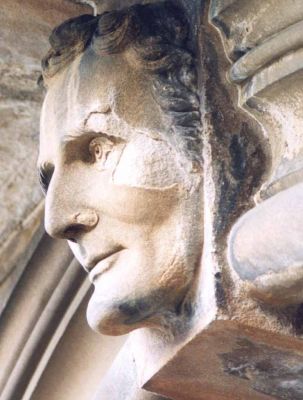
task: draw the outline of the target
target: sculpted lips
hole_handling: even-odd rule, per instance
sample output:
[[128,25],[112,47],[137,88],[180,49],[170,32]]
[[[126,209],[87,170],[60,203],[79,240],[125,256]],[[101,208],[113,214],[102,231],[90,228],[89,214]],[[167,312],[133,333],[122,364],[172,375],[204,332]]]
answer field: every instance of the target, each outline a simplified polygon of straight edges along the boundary
[[124,248],[120,246],[112,250],[99,256],[94,258],[91,262],[88,263],[87,269],[89,273],[89,279],[93,284],[99,276],[111,268],[114,263],[119,255],[118,253],[125,249]]

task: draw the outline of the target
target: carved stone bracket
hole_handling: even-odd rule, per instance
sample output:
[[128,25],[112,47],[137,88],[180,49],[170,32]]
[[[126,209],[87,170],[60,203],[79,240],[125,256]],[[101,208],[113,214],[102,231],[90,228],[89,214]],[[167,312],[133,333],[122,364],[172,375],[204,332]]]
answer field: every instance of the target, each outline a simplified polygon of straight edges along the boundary
[[145,388],[177,400],[267,400],[282,399],[301,400],[303,395],[302,379],[303,375],[303,357],[302,344],[300,340],[274,334],[259,329],[255,329],[228,321],[215,321],[198,335],[181,350],[154,376],[145,384]]
[[[216,320],[206,326],[168,361],[161,369],[143,385],[147,389],[178,400],[250,400],[281,399],[298,400],[302,398],[302,339],[303,261],[302,233],[303,199],[302,171],[303,151],[303,127],[302,34],[303,5],[301,1],[260,1],[210,0],[209,22],[219,29],[226,58],[231,64],[224,64],[215,37],[205,24],[203,31],[208,37],[203,42],[201,54],[207,70],[204,80],[206,102],[205,116],[207,121],[205,158],[206,164],[206,210],[209,206],[211,218],[206,223],[213,235],[213,240],[206,243],[206,252],[211,249],[204,265],[204,278],[209,267],[215,276]],[[263,184],[254,197],[255,203],[246,204],[240,218],[238,214],[246,194],[241,196],[241,190],[249,179],[249,173],[241,180],[240,169],[249,159],[243,148],[232,146],[231,136],[242,123],[232,124],[226,109],[235,110],[228,100],[235,97],[238,108],[237,118],[245,120],[242,111],[261,128],[265,156]],[[227,250],[229,266],[225,267],[225,242],[227,235],[229,227]],[[256,144],[256,136],[251,135],[251,145]],[[252,198],[253,193],[247,190],[246,199]],[[239,174],[232,174],[233,162]],[[229,204],[238,206],[236,212]],[[233,202],[229,200],[234,190]],[[210,52],[203,56],[203,50]],[[224,83],[228,79],[230,86]],[[251,133],[258,127],[254,126]]]
[[300,105],[302,100],[302,48],[303,44],[302,33],[303,5],[300,1],[279,3],[268,0],[262,7],[259,1],[242,2],[236,1],[213,1],[210,17],[213,23],[220,28],[227,53],[234,62],[229,73],[229,79],[233,82],[239,84],[239,103],[260,121],[264,129],[264,134],[268,137],[272,156],[272,164],[269,176],[260,193],[260,198],[265,199],[286,188],[302,180],[302,114]]
[[232,231],[229,241],[229,262],[241,278],[252,283],[252,294],[267,301],[280,304],[299,303],[303,300],[302,291],[302,280],[303,252],[301,243],[302,209],[303,150],[303,114],[302,110],[303,98],[303,3],[299,1],[289,1],[281,2],[252,0],[254,1],[212,1],[210,16],[212,23],[219,28],[226,52],[232,63],[228,76],[230,81],[238,86],[239,94],[239,105],[260,122],[265,137],[268,141],[271,163],[264,183],[255,198],[260,205],[241,218]]
[[[97,331],[110,335],[129,334],[128,340],[101,384],[97,400],[161,400],[163,396],[177,400],[301,400],[303,396],[302,380],[303,280],[303,127],[303,0],[220,0],[198,1],[180,0],[156,4],[159,0],[79,0],[74,2],[91,5],[95,13],[69,20],[55,29],[50,39],[51,49],[43,61],[43,78],[47,93],[42,115],[39,166],[46,195],[46,230],[54,237],[67,239],[75,255],[86,269],[95,288],[87,312],[90,325]],[[3,400],[27,400],[32,396],[72,316],[88,289],[84,274],[65,246],[44,237],[39,243],[41,208],[5,248],[6,268],[1,269],[4,279],[18,263],[23,274],[5,308],[0,323],[1,338],[6,338],[0,352],[0,361],[6,364],[0,378]],[[137,3],[152,5],[120,11]],[[22,248],[11,254],[17,240]],[[20,312],[31,316],[17,319]]]

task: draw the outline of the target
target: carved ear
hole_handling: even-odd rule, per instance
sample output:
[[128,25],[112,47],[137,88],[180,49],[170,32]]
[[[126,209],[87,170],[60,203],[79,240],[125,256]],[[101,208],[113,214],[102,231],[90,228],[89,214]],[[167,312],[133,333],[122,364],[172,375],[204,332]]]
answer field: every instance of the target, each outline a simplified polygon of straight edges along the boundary
[[99,16],[98,24],[92,46],[96,53],[100,55],[105,54],[122,52],[138,33],[139,29],[138,25],[135,20],[134,13],[130,12],[130,9],[125,11],[115,11],[107,12]]

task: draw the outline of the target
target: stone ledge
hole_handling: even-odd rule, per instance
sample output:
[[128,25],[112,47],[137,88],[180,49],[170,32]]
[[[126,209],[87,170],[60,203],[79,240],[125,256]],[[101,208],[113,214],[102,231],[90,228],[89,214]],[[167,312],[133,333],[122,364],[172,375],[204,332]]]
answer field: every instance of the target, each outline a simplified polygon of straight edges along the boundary
[[295,400],[302,400],[303,396],[303,351],[302,340],[246,326],[233,321],[225,321],[221,320],[212,323],[181,350],[156,374],[144,385],[144,389],[161,394],[175,400],[268,400],[272,399]]

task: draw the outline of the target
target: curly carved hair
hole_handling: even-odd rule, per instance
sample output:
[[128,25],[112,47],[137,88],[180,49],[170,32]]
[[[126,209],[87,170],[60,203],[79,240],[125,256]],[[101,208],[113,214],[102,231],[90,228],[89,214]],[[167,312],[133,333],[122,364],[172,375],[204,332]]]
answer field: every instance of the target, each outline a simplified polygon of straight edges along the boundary
[[131,54],[131,62],[151,75],[153,84],[153,95],[156,101],[168,119],[170,128],[165,139],[191,162],[191,168],[200,170],[202,163],[202,132],[200,106],[200,102],[197,90],[197,75],[194,56],[188,47],[189,37],[189,25],[182,10],[174,5],[172,1],[166,1],[145,5],[137,5],[118,11],[106,12],[98,16],[84,15],[66,21],[54,29],[49,39],[51,45],[51,49],[42,61],[42,78],[47,87],[48,80],[72,61],[89,46],[100,56],[108,54],[121,53],[126,50]]

